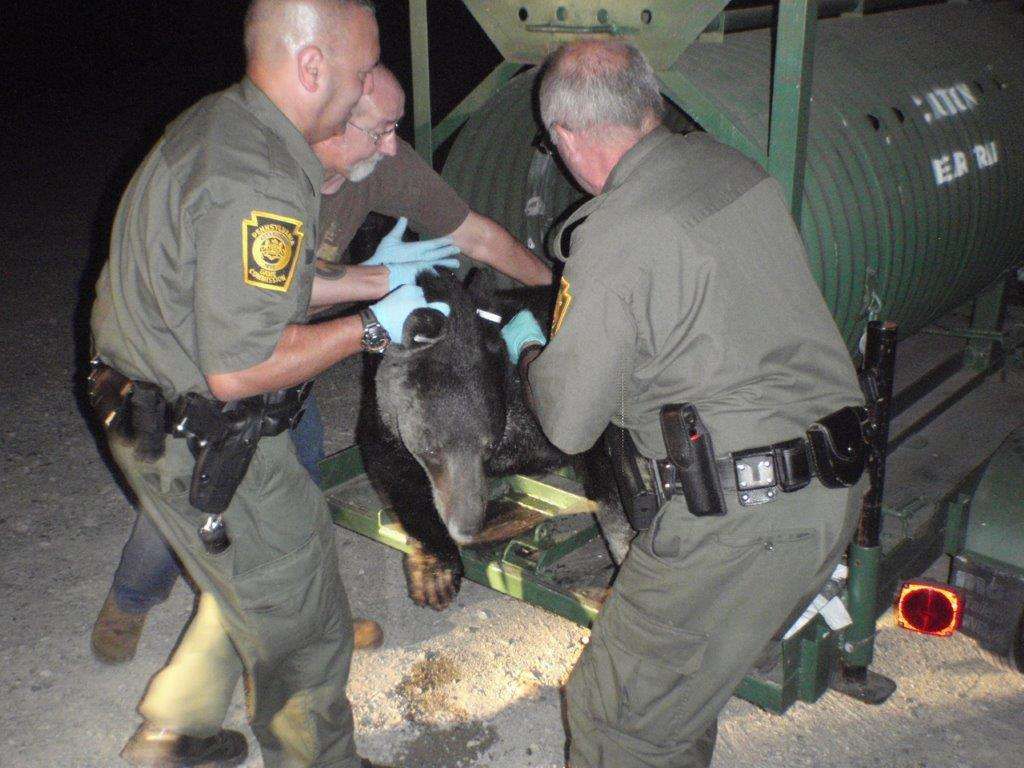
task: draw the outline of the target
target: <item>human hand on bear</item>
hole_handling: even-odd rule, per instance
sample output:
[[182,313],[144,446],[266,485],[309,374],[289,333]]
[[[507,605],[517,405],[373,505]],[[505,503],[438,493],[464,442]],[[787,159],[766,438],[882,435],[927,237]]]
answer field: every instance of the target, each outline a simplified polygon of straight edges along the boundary
[[459,253],[460,249],[454,245],[451,236],[413,242],[406,242],[402,239],[409,221],[403,216],[391,231],[382,238],[373,256],[361,263],[366,266],[387,266],[391,269],[395,265],[424,261],[438,261]]
[[394,291],[399,285],[415,283],[417,276],[422,272],[429,271],[434,272],[434,268],[439,266],[454,269],[458,268],[459,260],[452,258],[429,258],[421,260],[388,265],[388,291]]
[[501,329],[501,335],[506,344],[512,363],[517,365],[522,349],[530,344],[544,345],[546,341],[546,336],[533,315],[529,310],[522,309]]
[[370,307],[378,321],[388,334],[391,339],[398,343],[401,339],[403,326],[409,315],[417,309],[426,308],[437,310],[446,316],[450,315],[450,306],[444,302],[427,302],[422,288],[413,284],[406,284],[391,292]]

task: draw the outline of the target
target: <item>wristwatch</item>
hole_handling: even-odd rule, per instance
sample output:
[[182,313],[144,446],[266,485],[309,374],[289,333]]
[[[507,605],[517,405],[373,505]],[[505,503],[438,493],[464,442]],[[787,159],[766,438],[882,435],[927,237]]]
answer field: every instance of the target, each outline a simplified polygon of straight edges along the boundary
[[374,353],[381,354],[385,351],[391,342],[389,334],[380,323],[372,310],[367,308],[360,311],[359,315],[363,325],[361,344],[363,350]]

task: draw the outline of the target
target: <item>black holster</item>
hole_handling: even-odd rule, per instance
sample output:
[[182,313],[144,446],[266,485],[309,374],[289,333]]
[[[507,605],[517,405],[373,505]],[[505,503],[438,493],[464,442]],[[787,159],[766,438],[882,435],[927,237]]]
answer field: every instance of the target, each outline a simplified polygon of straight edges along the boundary
[[674,480],[685,497],[689,511],[697,517],[726,515],[726,507],[724,493],[717,469],[711,434],[691,403],[663,405],[660,414],[662,433],[669,459],[669,469],[675,472]]
[[869,448],[865,438],[865,426],[868,416],[866,407],[848,406],[832,413],[811,425],[806,432],[808,447],[815,475],[828,488],[850,487],[858,482],[864,470]]
[[603,436],[604,449],[611,463],[623,510],[631,526],[637,531],[643,531],[650,525],[664,500],[658,498],[656,482],[644,477],[647,459],[639,454],[628,431],[615,425],[609,425]]
[[308,383],[262,396],[255,396],[226,403],[191,393],[180,399],[176,407],[173,434],[187,439],[188,445],[196,460],[191,482],[189,500],[193,507],[209,514],[219,514],[226,509],[247,472],[261,437],[276,435],[294,426],[301,417],[305,400],[313,383]]

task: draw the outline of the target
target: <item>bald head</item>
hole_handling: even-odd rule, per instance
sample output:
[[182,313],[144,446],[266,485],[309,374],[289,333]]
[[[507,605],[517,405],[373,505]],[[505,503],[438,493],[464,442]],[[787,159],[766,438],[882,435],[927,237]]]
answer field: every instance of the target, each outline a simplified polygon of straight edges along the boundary
[[382,65],[378,65],[372,72],[374,86],[372,91],[359,100],[351,116],[354,121],[365,120],[365,126],[382,122],[397,123],[403,117],[405,109],[405,93],[400,83],[391,71]]
[[659,123],[663,110],[658,81],[643,54],[634,46],[618,40],[587,40],[563,45],[550,56],[544,65],[539,94],[540,110],[545,127],[549,130],[556,123],[574,131],[588,131],[595,128],[616,127],[645,132]]
[[372,4],[355,0],[252,0],[246,15],[244,25],[244,41],[247,59],[250,66],[258,66],[289,59],[305,47],[312,45],[321,47],[328,52],[334,52],[344,47],[346,31],[351,22],[351,14],[361,8],[372,10]]
[[253,0],[246,16],[244,33],[247,53],[247,75],[291,121],[311,144],[341,132],[358,100],[373,89],[372,70],[379,58],[378,29],[371,3],[354,0]]

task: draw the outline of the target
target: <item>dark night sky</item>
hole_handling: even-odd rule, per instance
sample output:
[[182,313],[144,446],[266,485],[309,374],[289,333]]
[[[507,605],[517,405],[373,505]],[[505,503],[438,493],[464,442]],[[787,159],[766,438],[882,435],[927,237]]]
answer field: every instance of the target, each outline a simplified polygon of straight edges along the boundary
[[[79,363],[87,356],[87,318],[96,276],[107,255],[110,225],[119,199],[135,169],[171,119],[202,96],[230,85],[243,75],[241,25],[248,0],[93,0],[86,2],[8,0],[1,15],[5,37],[0,52],[0,218],[4,223],[6,265],[0,279],[0,305],[6,313],[21,305],[30,316],[38,308],[70,303],[76,307],[72,321]],[[459,0],[430,0],[433,98],[435,121],[447,113],[500,59]],[[411,80],[406,1],[377,0],[383,58],[409,90]],[[408,116],[399,129],[404,138],[411,138],[411,120]]]
[[[165,123],[200,97],[235,82],[243,72],[241,25],[247,0],[176,0],[167,3],[144,0],[97,0],[77,4],[44,0],[34,3],[13,3],[4,13],[7,39],[0,53],[5,109],[14,122],[45,120],[56,124],[106,110],[108,121],[128,120],[142,128],[144,144],[152,144]],[[431,0],[431,35],[433,91],[436,121],[500,60],[459,0]],[[377,0],[378,16],[381,28],[382,58],[408,87],[412,86],[409,56],[407,3],[399,0]],[[402,132],[411,137],[411,121],[406,119]]]

